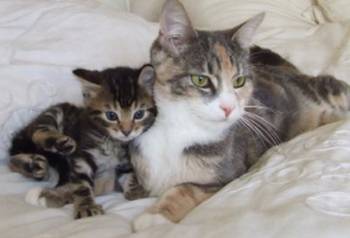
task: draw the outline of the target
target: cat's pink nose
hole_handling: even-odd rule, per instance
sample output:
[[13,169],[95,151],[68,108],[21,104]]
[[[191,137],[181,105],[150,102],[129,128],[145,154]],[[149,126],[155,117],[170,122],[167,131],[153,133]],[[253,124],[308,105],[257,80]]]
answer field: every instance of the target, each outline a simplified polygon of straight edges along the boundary
[[231,106],[221,105],[220,104],[220,108],[224,111],[226,119],[228,116],[229,118],[229,116],[234,109],[235,108]]

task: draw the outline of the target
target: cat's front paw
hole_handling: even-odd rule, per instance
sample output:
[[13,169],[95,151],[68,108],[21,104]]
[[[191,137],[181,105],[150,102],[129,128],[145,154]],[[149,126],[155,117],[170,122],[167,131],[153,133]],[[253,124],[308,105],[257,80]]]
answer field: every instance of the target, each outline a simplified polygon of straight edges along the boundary
[[48,176],[49,166],[47,161],[45,157],[38,155],[33,155],[32,157],[31,170],[32,174],[35,179],[41,180],[47,177]]
[[122,188],[124,197],[128,200],[134,200],[148,197],[149,196],[149,192],[144,189],[142,185],[138,183],[137,179],[134,173],[130,173],[123,175],[119,180],[120,183]]
[[58,138],[57,138],[55,142],[54,146],[58,153],[65,155],[69,155],[76,151],[76,144],[75,140],[68,136],[63,136]]
[[37,142],[44,150],[49,152],[56,153],[64,155],[69,155],[75,152],[76,148],[76,144],[75,140],[68,136],[60,134],[56,134],[49,136],[43,140],[38,142]]
[[19,154],[12,157],[11,157],[10,161],[9,166],[12,171],[17,172],[27,177],[36,179],[37,180],[42,180],[46,178],[47,178],[49,166],[46,158],[43,156],[36,154]]
[[131,190],[123,192],[123,194],[125,198],[126,199],[130,201],[136,200],[139,199],[145,198],[149,196],[149,193],[142,189],[138,190]]
[[144,230],[151,227],[159,225],[170,224],[174,224],[160,213],[153,213],[145,212],[136,218],[133,222],[133,229],[135,232]]
[[89,217],[100,215],[102,215],[105,213],[101,205],[95,204],[88,204],[86,205],[82,205],[76,208],[74,216],[75,219],[79,219]]

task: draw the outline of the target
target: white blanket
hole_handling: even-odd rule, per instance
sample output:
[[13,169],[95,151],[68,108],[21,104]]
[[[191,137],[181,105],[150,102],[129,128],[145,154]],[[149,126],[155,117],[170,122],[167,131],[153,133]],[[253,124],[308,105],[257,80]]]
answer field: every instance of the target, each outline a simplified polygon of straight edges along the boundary
[[[67,206],[61,209],[49,209],[30,205],[24,202],[25,193],[31,188],[39,186],[51,186],[51,182],[41,183],[28,180],[17,174],[9,172],[6,166],[8,145],[12,134],[48,105],[63,101],[81,103],[80,86],[69,71],[75,67],[101,68],[120,65],[139,66],[149,60],[148,50],[157,33],[157,24],[150,23],[137,16],[125,12],[130,6],[133,11],[137,5],[137,1],[87,0],[0,0],[0,226],[0,238],[33,237],[50,238],[85,237],[101,238],[114,237],[190,237],[219,237],[262,238],[285,237],[349,238],[350,231],[350,121],[336,123],[301,136],[268,152],[250,172],[230,184],[212,198],[194,210],[180,224],[155,227],[137,234],[131,232],[130,221],[155,200],[151,198],[130,202],[125,201],[120,193],[99,197],[98,201],[107,211],[107,215],[75,221],[72,218],[72,206]],[[258,42],[279,51],[308,73],[315,74],[322,72],[336,74],[340,79],[349,80],[350,66],[349,18],[344,13],[349,13],[349,1],[287,1],[276,1],[273,5],[271,1],[215,0],[201,0],[201,4],[194,0],[184,0],[196,24],[204,28],[221,28],[239,23],[242,19],[262,10],[267,11],[267,21],[256,38]],[[148,12],[142,15],[152,15],[157,13]],[[138,3],[147,5],[145,0]]]

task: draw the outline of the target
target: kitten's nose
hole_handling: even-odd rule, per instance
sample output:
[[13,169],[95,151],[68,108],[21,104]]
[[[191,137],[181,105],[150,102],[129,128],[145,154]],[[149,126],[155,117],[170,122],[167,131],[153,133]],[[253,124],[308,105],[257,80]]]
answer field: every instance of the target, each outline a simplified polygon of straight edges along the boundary
[[131,129],[127,129],[121,128],[121,132],[126,136],[128,136],[131,132],[132,130]]
[[224,105],[220,105],[220,108],[224,111],[226,119],[228,116],[229,118],[229,114],[230,115],[234,108],[235,107]]
[[131,122],[127,121],[121,121],[120,126],[120,130],[123,135],[127,137],[132,132],[133,128],[133,124]]

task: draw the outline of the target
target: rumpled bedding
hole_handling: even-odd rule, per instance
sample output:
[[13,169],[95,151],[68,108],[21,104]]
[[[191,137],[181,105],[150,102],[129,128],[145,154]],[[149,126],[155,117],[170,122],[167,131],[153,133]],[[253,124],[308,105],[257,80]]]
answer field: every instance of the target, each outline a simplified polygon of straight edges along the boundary
[[[208,237],[273,238],[288,237],[349,238],[350,231],[350,119],[323,127],[300,136],[287,143],[271,149],[249,173],[229,184],[212,198],[191,212],[180,224],[157,226],[139,233],[132,233],[131,221],[156,199],[152,198],[129,202],[124,200],[122,194],[114,193],[99,197],[97,201],[105,208],[107,215],[80,220],[72,220],[72,207],[69,205],[61,209],[42,208],[27,204],[24,198],[29,189],[40,186],[52,186],[54,181],[34,182],[9,171],[6,165],[8,157],[7,150],[11,138],[14,133],[47,106],[64,101],[81,104],[80,85],[70,72],[75,66],[100,69],[120,65],[139,66],[149,61],[149,47],[157,35],[158,27],[156,22],[162,0],[0,0],[0,211],[0,238],[34,237],[47,238],[88,237],[108,238],[127,237]],[[332,74],[350,83],[350,3],[346,0],[299,0],[295,1],[241,0],[182,0],[197,27],[209,29],[222,29],[236,25],[260,11],[266,11],[267,17],[256,38],[256,43],[275,50],[298,66],[302,71],[314,75],[322,73]]]

